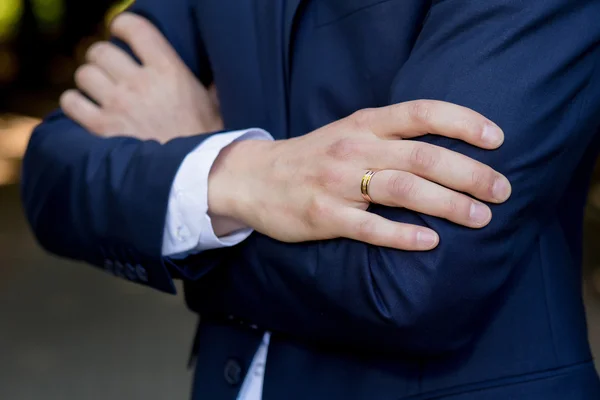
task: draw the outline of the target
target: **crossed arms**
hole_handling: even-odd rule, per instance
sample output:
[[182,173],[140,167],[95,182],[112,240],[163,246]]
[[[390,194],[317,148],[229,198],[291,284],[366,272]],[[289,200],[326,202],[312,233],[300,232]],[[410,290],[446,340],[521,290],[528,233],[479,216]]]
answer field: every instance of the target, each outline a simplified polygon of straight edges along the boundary
[[[471,340],[495,298],[549,219],[600,123],[600,82],[596,65],[599,57],[600,27],[593,19],[600,11],[600,1],[545,0],[524,3],[516,0],[472,1],[447,0],[434,2],[410,57],[398,72],[390,91],[390,105],[425,98],[460,104],[481,113],[503,128],[506,140],[499,150],[490,152],[431,134],[414,140],[444,147],[485,163],[504,174],[513,186],[511,201],[492,207],[494,218],[484,230],[467,229],[444,220],[396,207],[373,206],[371,212],[392,221],[425,226],[440,234],[440,245],[428,252],[409,252],[342,238],[291,245],[256,233],[239,250],[246,262],[225,272],[218,298],[227,302],[204,305],[257,322],[266,328],[313,340],[336,340],[371,348],[416,352],[442,352],[459,348]],[[33,135],[25,161],[23,191],[28,216],[41,243],[54,252],[100,265],[109,254],[149,266],[149,285],[172,292],[165,260],[160,254],[163,220],[149,216],[164,215],[170,184],[183,158],[206,137],[190,136],[161,144],[126,138],[101,138],[93,136],[59,113],[47,120]],[[195,42],[182,39],[182,33],[193,29],[185,24],[164,28],[164,33],[194,74],[204,76],[202,60],[195,57]],[[228,253],[226,249],[199,254],[192,259],[199,278]],[[139,6],[161,26],[161,4],[139,2]],[[187,14],[187,7],[180,1],[169,13]],[[427,168],[435,168],[435,157]]]

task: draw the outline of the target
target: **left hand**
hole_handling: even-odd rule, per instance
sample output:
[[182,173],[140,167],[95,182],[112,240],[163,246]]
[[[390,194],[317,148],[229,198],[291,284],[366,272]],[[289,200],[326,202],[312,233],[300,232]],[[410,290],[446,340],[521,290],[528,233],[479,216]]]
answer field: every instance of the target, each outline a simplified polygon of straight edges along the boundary
[[504,133],[496,124],[473,110],[446,102],[430,100],[416,100],[378,108],[365,109],[299,137],[274,141],[246,140],[232,143],[219,153],[208,176],[208,204],[211,215],[233,219],[273,239],[285,242],[302,242],[343,237],[377,246],[383,246],[408,251],[428,251],[439,244],[438,234],[427,227],[399,222],[366,210],[371,202],[360,193],[366,171],[378,171],[369,183],[369,194],[376,203],[389,207],[402,208],[437,217],[471,228],[482,228],[490,222],[492,215],[490,208],[477,199],[498,204],[505,202],[512,192],[508,179],[487,165],[448,149],[410,139],[427,134],[435,134],[463,141],[484,149],[494,150],[503,144]]
[[[86,55],[87,62],[76,71],[75,80],[78,90],[68,90],[60,97],[60,104],[66,115],[90,131],[103,136],[133,136],[143,140],[154,140],[165,142],[176,137],[188,136],[221,130],[223,126],[213,86],[212,93],[201,84],[158,29],[147,20],[133,13],[123,13],[115,18],[111,26],[111,33],[127,43],[143,64],[138,64],[130,55],[112,43],[99,42],[91,46]],[[85,97],[81,92],[86,93],[94,102]]]

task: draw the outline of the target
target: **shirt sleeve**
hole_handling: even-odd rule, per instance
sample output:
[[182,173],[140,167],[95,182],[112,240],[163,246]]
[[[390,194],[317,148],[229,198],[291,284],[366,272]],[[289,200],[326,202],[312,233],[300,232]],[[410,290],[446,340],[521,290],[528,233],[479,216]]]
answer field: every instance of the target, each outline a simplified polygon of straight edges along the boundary
[[211,249],[233,246],[244,240],[254,231],[250,228],[243,229],[223,237],[217,237],[213,229],[211,219],[208,213],[208,189],[207,185],[209,172],[214,162],[221,150],[233,142],[241,140],[273,140],[272,136],[263,129],[253,129],[233,131],[215,135],[204,141],[185,158],[177,173],[170,193],[163,239],[162,252],[164,256],[176,259],[183,259],[190,255]]

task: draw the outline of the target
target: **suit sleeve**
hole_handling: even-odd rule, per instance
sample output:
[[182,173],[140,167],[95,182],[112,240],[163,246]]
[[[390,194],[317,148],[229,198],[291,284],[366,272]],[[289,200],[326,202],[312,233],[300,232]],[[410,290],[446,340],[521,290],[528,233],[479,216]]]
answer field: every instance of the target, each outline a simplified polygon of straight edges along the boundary
[[[123,137],[101,138],[90,133],[57,110],[45,119],[33,132],[23,161],[22,197],[26,214],[37,239],[44,248],[55,254],[87,262],[127,279],[173,294],[175,289],[171,278],[178,273],[173,264],[161,256],[162,242],[170,190],[174,178],[184,158],[210,135],[205,135],[176,139],[166,144]],[[165,2],[158,0],[138,0],[131,10],[146,17],[159,27],[191,70],[206,83],[211,79],[208,64],[202,48],[187,0]]]
[[358,347],[421,353],[441,353],[455,350],[469,343],[493,308],[494,301],[508,283],[512,272],[527,253],[550,218],[600,124],[600,83],[598,67],[600,35],[600,2],[593,0],[434,0],[409,59],[398,72],[391,88],[389,102],[394,103],[423,98],[448,101],[472,108],[499,124],[506,134],[504,145],[498,151],[484,151],[451,139],[428,136],[421,140],[449,148],[490,165],[508,177],[513,187],[512,197],[505,204],[492,206],[493,220],[487,228],[474,230],[403,209],[374,206],[371,211],[392,220],[428,226],[440,234],[441,244],[431,252],[407,252],[377,247],[344,239],[302,244],[283,244],[255,234],[240,254],[247,261],[224,277],[233,288],[223,299],[225,311],[273,330],[311,340],[345,343]]

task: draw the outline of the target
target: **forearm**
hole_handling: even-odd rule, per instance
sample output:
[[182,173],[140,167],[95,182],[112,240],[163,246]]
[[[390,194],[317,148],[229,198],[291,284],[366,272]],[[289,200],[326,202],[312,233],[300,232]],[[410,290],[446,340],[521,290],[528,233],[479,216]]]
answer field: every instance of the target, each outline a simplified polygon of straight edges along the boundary
[[[94,98],[99,94],[88,92],[93,85],[85,85],[79,73],[78,87],[97,101],[96,105],[75,107],[73,102],[61,103],[71,118],[80,122],[81,126],[58,111],[44,121],[34,132],[25,158],[23,188],[25,207],[35,233],[42,245],[52,252],[101,266],[129,279],[136,268],[145,279],[144,267],[148,270],[149,282],[142,282],[166,291],[174,291],[171,277],[182,277],[189,273],[203,273],[199,265],[192,271],[181,269],[165,256],[172,254],[163,250],[185,245],[180,234],[183,223],[173,182],[188,154],[212,135],[204,134],[206,126],[193,119],[169,121],[169,108],[173,103],[166,95],[157,100],[151,96],[145,96],[143,104],[151,110],[122,109],[111,104],[110,98]],[[174,75],[189,85],[182,87],[168,87],[170,95],[178,94],[191,109],[204,106],[201,87],[195,78],[210,82],[210,69],[199,36],[187,34],[197,31],[188,0],[177,0],[168,4],[155,0],[140,0],[129,10],[146,17],[156,24],[171,44],[166,43],[156,29],[140,18],[123,16],[111,28],[128,43],[119,42],[125,53],[108,44],[93,47],[87,55],[88,71],[92,68],[101,75],[108,64],[115,76],[127,79],[127,72],[138,71],[133,75],[139,80],[151,78],[149,71],[156,67],[156,59],[148,56],[148,47],[140,44],[148,36],[161,39],[162,47],[155,41],[151,43],[169,56],[157,58],[162,61],[170,56],[177,68],[162,71],[163,84]],[[134,64],[129,43],[143,56],[144,66]],[[188,172],[186,182],[196,183],[195,171]],[[129,122],[124,126],[110,126],[114,119]],[[152,140],[139,140],[138,137],[156,137],[164,145]],[[179,133],[197,136],[172,140]],[[155,82],[135,82],[146,89]],[[131,137],[99,137],[127,133]],[[184,250],[197,247],[198,238]],[[119,112],[127,115],[110,120]],[[127,92],[130,97],[144,94]],[[129,104],[142,104],[130,98]],[[111,91],[120,85],[110,86]],[[106,128],[115,132],[104,132]]]
[[[450,148],[494,167],[507,176],[513,185],[513,198],[505,204],[492,207],[494,217],[490,225],[482,230],[472,230],[408,211],[376,206],[371,211],[396,221],[426,225],[440,234],[441,243],[434,251],[423,253],[408,253],[340,239],[304,244],[284,244],[256,234],[242,247],[237,264],[218,278],[226,288],[221,312],[230,313],[272,329],[307,339],[348,342],[355,345],[412,352],[449,351],[468,342],[490,310],[488,306],[509,280],[512,272],[539,234],[542,222],[552,218],[557,204],[583,154],[599,126],[600,88],[596,65],[599,55],[600,30],[590,16],[597,15],[599,4],[593,1],[568,2],[559,0],[523,4],[515,1],[465,2],[448,0],[434,4],[411,56],[392,84],[390,98],[392,103],[423,98],[446,100],[473,108],[499,124],[506,133],[505,143],[499,151],[485,152],[456,141],[429,136],[422,140]],[[549,32],[558,40],[548,42]]]
[[[163,255],[180,260],[184,260],[187,256],[216,248],[233,246],[247,238],[253,232],[248,226],[229,216],[217,214],[209,208],[209,175],[219,168],[219,160],[233,148],[246,141],[272,141],[272,136],[263,129],[250,129],[214,134],[186,156],[178,171],[173,184],[169,201],[163,245]],[[235,198],[235,183],[225,177],[224,187],[232,193],[232,203],[241,200]],[[183,277],[191,277],[188,273],[183,273]],[[177,263],[186,264],[185,260]]]
[[144,142],[131,138],[119,138],[105,139],[92,135],[57,111],[34,130],[24,159],[22,189],[25,210],[34,232],[41,245],[50,251],[59,255],[85,261],[103,268],[107,262],[145,266],[148,271],[148,285],[167,291],[174,291],[161,255],[162,234],[171,184],[183,158],[206,137],[192,137],[175,140],[163,145],[153,142]]
[[[234,181],[231,176],[232,170],[238,170],[244,166],[235,166],[238,168],[233,168],[228,163],[241,161],[247,158],[242,155],[252,151],[254,147],[264,145],[269,146],[268,142],[273,140],[272,136],[264,131],[255,131],[254,135],[246,135],[245,140],[237,140],[222,148],[212,164],[208,176],[206,177],[207,191],[207,199],[208,213],[212,220],[215,233],[218,236],[223,236],[242,229],[247,229],[248,226],[235,217],[237,206],[242,203],[246,199],[240,198],[241,194],[236,189],[233,183]],[[236,153],[232,157],[232,153]]]
[[226,236],[243,229],[249,228],[239,221],[231,218],[212,215],[208,214],[212,221],[212,227],[215,233],[215,235],[219,237]]

